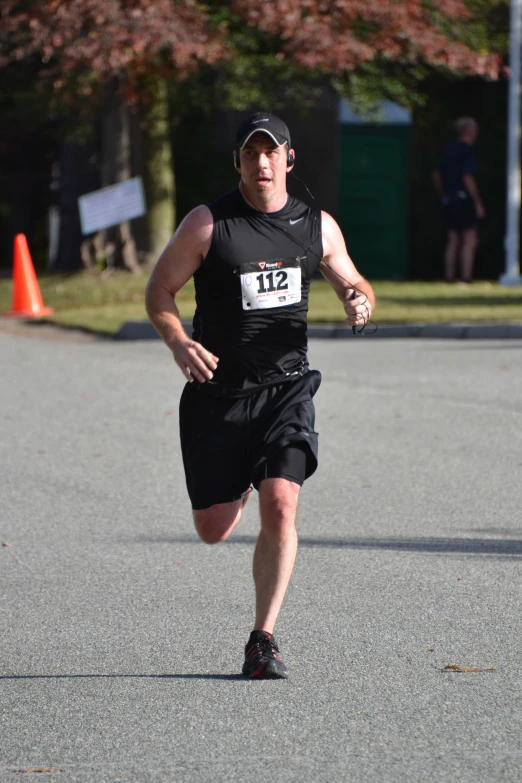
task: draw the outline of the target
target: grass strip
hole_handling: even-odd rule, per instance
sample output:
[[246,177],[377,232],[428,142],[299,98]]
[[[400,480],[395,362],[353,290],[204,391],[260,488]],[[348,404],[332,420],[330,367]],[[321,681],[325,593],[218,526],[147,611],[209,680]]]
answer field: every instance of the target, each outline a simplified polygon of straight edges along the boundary
[[[496,282],[478,281],[465,288],[441,282],[417,282],[375,281],[374,286],[377,298],[377,306],[374,320],[379,324],[416,323],[477,323],[522,322],[522,288],[501,287]],[[84,272],[70,276],[40,275],[39,283],[45,305],[55,309],[55,315],[46,320],[52,323],[110,334],[116,333],[125,321],[146,319],[144,293],[148,276],[117,271],[107,277]],[[323,280],[313,280],[310,298],[309,321],[317,323],[344,323],[342,306],[329,285]],[[177,295],[176,299],[182,319],[190,319],[194,311],[194,289],[192,279]],[[7,312],[11,307],[12,286],[10,278],[1,278],[0,283],[0,312]]]

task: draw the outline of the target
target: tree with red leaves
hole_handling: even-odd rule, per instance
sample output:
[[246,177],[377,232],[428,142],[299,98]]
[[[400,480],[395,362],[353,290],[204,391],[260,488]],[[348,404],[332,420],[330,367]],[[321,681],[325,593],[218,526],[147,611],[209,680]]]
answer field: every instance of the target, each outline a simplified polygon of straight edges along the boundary
[[[192,0],[41,0],[10,0],[2,3],[0,42],[0,67],[23,62],[37,62],[40,80],[53,88],[56,104],[73,106],[84,121],[92,123],[100,107],[103,119],[103,184],[108,185],[131,177],[131,137],[139,128],[143,139],[143,156],[148,215],[149,255],[154,259],[170,237],[174,227],[174,184],[169,137],[168,100],[165,78],[180,79],[195,69],[200,62],[212,63],[224,55],[223,36],[218,27],[212,27],[200,6]],[[133,269],[138,269],[136,250],[129,225],[121,226],[120,249],[125,265]]]
[[199,61],[213,62],[223,55],[223,45],[219,31],[210,29],[206,15],[195,0],[70,0],[7,0],[2,3],[2,50],[0,54],[0,66],[36,55],[41,59],[43,73],[54,76],[55,89],[63,88],[70,77],[81,82],[83,94],[91,94],[95,85],[117,77],[131,95],[133,88],[139,92],[140,75],[176,72],[180,77],[196,67]]
[[[3,0],[0,31],[0,67],[25,62],[35,63],[41,79],[52,85],[58,103],[71,105],[84,112],[102,106],[105,146],[103,185],[129,177],[133,122],[143,130],[145,171],[151,258],[155,257],[169,236],[174,224],[174,182],[170,154],[167,82],[195,73],[200,65],[220,63],[221,80],[210,79],[206,101],[242,108],[271,97],[271,89],[280,96],[299,95],[298,82],[317,76],[327,76],[346,97],[357,97],[361,84],[368,95],[410,100],[421,77],[431,68],[443,68],[450,72],[497,77],[501,63],[500,56],[489,51],[484,25],[476,36],[475,18],[504,0],[286,0],[261,3],[257,0],[209,0],[204,7],[195,0]],[[193,94],[196,101],[201,97],[197,83]]]
[[364,0],[274,0],[263,5],[255,0],[232,0],[231,9],[244,16],[249,25],[281,40],[281,54],[301,66],[339,75],[377,59],[403,63],[411,66],[422,64],[447,68],[452,71],[485,75],[495,78],[498,74],[500,61],[498,55],[478,53],[460,41],[452,39],[451,23],[472,20],[472,14],[463,0]]

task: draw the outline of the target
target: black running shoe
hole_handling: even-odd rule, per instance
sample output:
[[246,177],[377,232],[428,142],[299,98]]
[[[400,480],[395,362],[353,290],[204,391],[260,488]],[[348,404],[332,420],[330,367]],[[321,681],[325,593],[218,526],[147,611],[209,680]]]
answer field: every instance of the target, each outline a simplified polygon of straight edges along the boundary
[[252,679],[271,679],[288,678],[287,668],[279,656],[279,651],[273,635],[263,631],[255,630],[251,634],[248,642],[245,648],[245,660],[242,670],[243,675]]

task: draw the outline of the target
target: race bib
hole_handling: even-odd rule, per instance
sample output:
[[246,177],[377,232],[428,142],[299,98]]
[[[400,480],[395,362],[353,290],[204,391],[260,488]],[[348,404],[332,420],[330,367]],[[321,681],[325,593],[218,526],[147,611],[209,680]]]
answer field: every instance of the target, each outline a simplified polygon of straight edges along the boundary
[[284,307],[301,301],[301,257],[283,260],[250,262],[240,267],[240,276],[243,310],[252,310]]

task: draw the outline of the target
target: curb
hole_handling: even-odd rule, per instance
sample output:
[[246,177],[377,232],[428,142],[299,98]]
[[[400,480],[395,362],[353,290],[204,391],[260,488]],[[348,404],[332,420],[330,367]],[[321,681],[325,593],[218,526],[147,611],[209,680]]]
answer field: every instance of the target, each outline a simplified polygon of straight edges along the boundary
[[[415,324],[379,325],[378,330],[371,334],[364,334],[365,339],[390,338],[460,339],[522,339],[522,323],[473,324],[467,323],[456,323],[428,324],[421,323]],[[126,340],[137,340],[160,339],[152,324],[146,321],[128,321],[123,324],[115,335],[115,339]],[[337,324],[309,324],[308,329],[308,337],[323,339],[344,339],[354,337],[350,327]],[[192,321],[183,321],[183,327],[190,333],[192,326]]]

